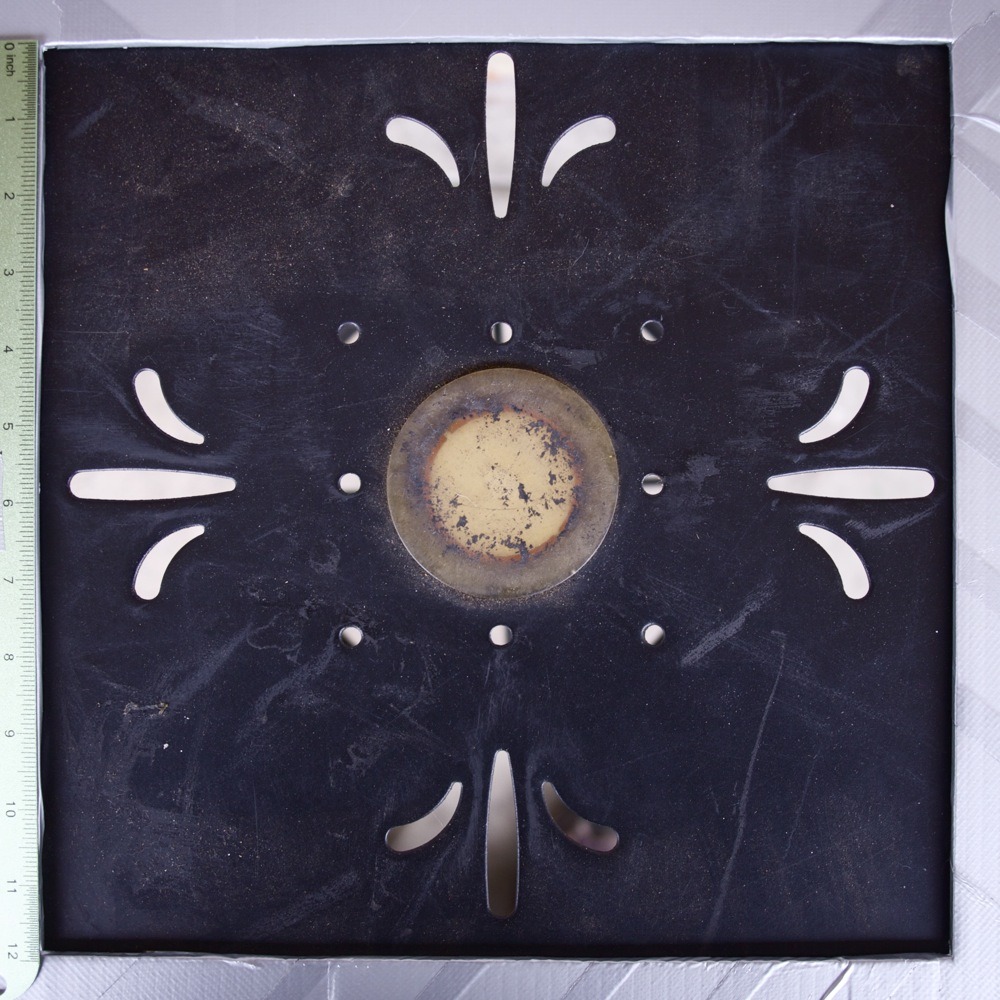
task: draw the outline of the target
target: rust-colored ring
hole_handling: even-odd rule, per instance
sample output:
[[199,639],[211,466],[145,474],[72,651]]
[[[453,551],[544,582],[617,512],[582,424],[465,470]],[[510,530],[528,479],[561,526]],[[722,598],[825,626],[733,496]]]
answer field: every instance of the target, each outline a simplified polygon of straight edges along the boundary
[[402,542],[419,565],[441,582],[469,596],[497,598],[523,597],[555,586],[582,569],[604,540],[617,507],[619,477],[614,445],[600,415],[578,392],[554,378],[527,370],[497,367],[462,376],[436,390],[414,410],[397,435],[387,468],[387,492],[390,514]]

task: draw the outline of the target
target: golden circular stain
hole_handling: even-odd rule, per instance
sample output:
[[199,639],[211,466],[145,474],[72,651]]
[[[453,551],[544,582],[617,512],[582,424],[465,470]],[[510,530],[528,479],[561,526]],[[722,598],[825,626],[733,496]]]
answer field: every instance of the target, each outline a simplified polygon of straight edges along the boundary
[[520,369],[500,368],[471,373],[445,385],[426,398],[405,422],[394,444],[387,473],[387,493],[392,520],[407,550],[420,565],[440,581],[464,593],[480,597],[518,597],[548,589],[577,572],[599,547],[609,529],[617,502],[618,470],[613,444],[600,416],[574,389],[548,376]]
[[426,473],[427,497],[435,520],[452,540],[471,556],[513,561],[529,557],[557,540],[576,506],[575,484],[579,476],[571,450],[560,446],[558,432],[536,413],[508,407],[500,411],[461,418],[444,432],[431,456]]

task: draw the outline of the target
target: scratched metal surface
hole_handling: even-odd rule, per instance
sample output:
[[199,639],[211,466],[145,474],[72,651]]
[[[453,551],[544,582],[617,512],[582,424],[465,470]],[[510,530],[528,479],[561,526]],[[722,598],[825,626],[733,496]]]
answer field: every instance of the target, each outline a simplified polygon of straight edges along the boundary
[[[955,957],[947,960],[850,962],[572,964],[500,962],[286,962],[78,956],[48,958],[32,997],[186,996],[195,991],[234,997],[332,996],[469,997],[517,994],[579,997],[584,1000],[614,996],[644,998],[669,993],[684,997],[923,996],[994,995],[1000,878],[990,819],[996,812],[1000,773],[1000,699],[988,656],[1000,632],[1000,561],[990,514],[1000,477],[1000,430],[993,388],[999,368],[1000,290],[996,278],[995,251],[1000,183],[1000,132],[995,59],[1000,33],[984,4],[848,4],[805,14],[795,5],[757,10],[755,5],[702,4],[699,15],[651,15],[648,11],[617,4],[611,21],[595,4],[574,15],[574,24],[582,35],[706,36],[910,37],[955,38],[955,168],[951,230],[957,303],[958,659],[956,736]],[[196,15],[170,11],[183,19],[184,31],[135,5],[78,4],[21,5],[3,13],[4,32],[22,30],[55,40],[200,37],[236,38],[249,29],[207,13],[205,34],[191,29]],[[304,5],[289,12],[285,4],[280,28],[262,11],[256,36],[373,37],[386,32],[384,23],[326,20]],[[525,9],[462,28],[479,36],[574,34],[559,22]],[[396,34],[448,33],[450,10],[428,4],[421,13],[400,5]]]

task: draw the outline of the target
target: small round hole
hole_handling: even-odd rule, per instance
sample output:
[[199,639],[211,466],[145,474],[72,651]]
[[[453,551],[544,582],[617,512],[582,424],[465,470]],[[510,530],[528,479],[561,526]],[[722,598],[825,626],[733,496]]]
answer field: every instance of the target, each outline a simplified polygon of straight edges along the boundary
[[642,639],[645,644],[652,647],[660,645],[663,641],[665,637],[665,631],[659,624],[653,623],[649,623],[644,626],[642,630]]
[[355,648],[362,642],[364,635],[363,631],[359,626],[350,625],[340,629],[339,638],[342,645],[347,648]]
[[338,486],[341,492],[347,495],[352,495],[357,493],[361,487],[361,479],[356,473],[345,473],[339,477]]
[[658,320],[652,319],[644,322],[640,329],[641,336],[644,341],[651,343],[659,342],[662,338],[664,333],[663,323]]
[[350,345],[356,343],[360,337],[361,333],[361,328],[357,323],[351,322],[344,322],[338,328],[337,335],[340,342],[346,345]]
[[492,627],[489,633],[489,637],[491,642],[494,646],[501,647],[508,645],[512,640],[513,636],[512,630],[506,625],[497,625]]
[[493,323],[490,328],[490,335],[494,342],[498,344],[506,344],[513,338],[513,330],[510,324],[501,321]]
[[642,489],[647,495],[654,496],[658,495],[664,490],[664,480],[660,475],[653,473],[647,473],[642,480]]

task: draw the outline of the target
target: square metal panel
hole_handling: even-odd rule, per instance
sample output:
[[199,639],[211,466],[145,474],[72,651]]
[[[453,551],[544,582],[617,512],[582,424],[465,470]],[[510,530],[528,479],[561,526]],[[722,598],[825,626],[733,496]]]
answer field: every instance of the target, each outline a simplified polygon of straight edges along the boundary
[[[517,118],[509,211],[495,213],[484,115],[490,45],[423,45],[255,50],[91,50],[47,52],[42,470],[46,947],[62,950],[182,949],[301,954],[752,955],[945,951],[949,942],[952,572],[951,300],[943,217],[950,156],[948,60],[944,46],[790,45],[512,45]],[[516,599],[466,597],[431,577],[410,557],[389,516],[385,471],[400,428],[422,401],[458,376],[496,367],[534,370],[570,386],[600,414],[613,440],[620,479],[616,510],[604,543],[575,575],[544,592]],[[509,752],[517,804],[518,908],[504,920],[487,911],[484,864],[488,790],[497,750]],[[235,490],[206,498],[136,503],[81,499],[67,485],[78,471],[114,468],[175,469],[233,478]],[[768,489],[774,475],[851,466],[921,470],[930,495],[894,500],[812,498]],[[464,787],[452,822],[427,846],[400,856],[384,846],[386,830],[426,813],[455,781]],[[547,780],[577,812],[618,832],[614,851],[584,851],[553,826],[540,790]],[[178,553],[153,601],[132,593],[135,566],[160,537],[195,523],[206,531]],[[829,409],[850,368],[869,376],[864,406],[839,434],[805,445],[798,436]],[[140,370],[156,370],[167,400],[204,443],[177,442],[149,421],[132,388]],[[545,157],[569,126],[598,115],[614,120],[614,137],[575,156],[543,187]],[[871,588],[852,601],[824,549],[796,529],[805,522],[835,533],[862,558]],[[458,186],[427,157],[386,137],[395,116],[425,121],[454,156]],[[487,636],[503,623],[514,641],[495,648]],[[654,647],[641,640],[648,622],[665,632]],[[356,494],[337,487],[344,472],[361,478]],[[489,336],[494,322],[511,324],[508,343]],[[364,634],[354,648],[340,641],[349,624]],[[641,487],[650,472],[664,481],[654,496]],[[361,328],[352,344],[337,334],[345,322]],[[645,321],[662,324],[660,340],[642,336]]]

